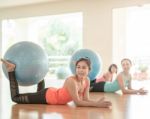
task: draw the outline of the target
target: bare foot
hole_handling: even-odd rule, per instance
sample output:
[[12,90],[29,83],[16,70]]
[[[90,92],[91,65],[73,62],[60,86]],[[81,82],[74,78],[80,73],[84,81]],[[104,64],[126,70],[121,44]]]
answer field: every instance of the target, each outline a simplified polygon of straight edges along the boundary
[[16,66],[16,65],[6,60],[2,59],[1,60],[6,67],[7,71],[10,72],[14,71],[14,70]]

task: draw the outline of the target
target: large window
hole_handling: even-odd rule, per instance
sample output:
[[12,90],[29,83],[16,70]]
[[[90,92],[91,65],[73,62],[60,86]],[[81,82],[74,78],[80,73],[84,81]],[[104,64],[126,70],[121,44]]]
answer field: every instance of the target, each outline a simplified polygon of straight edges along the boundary
[[113,52],[114,60],[115,61],[119,60],[124,57],[130,57],[133,62],[133,69],[132,67],[133,78],[136,79],[140,80],[145,79],[149,79],[150,77],[150,46],[149,48],[150,40],[150,32],[149,34],[150,28],[150,7],[148,4],[147,6],[143,6],[124,8],[118,8],[113,10],[113,44],[114,48]]
[[48,78],[59,79],[65,79],[68,74],[69,76],[70,72],[68,65],[70,56],[78,49],[82,48],[82,13],[73,13],[69,14],[56,15],[48,16],[43,16],[26,18],[12,19],[7,19],[2,21],[2,49],[3,55],[7,49],[12,45],[17,42],[24,41],[31,41],[36,43],[40,45],[47,53],[49,57],[49,69]]

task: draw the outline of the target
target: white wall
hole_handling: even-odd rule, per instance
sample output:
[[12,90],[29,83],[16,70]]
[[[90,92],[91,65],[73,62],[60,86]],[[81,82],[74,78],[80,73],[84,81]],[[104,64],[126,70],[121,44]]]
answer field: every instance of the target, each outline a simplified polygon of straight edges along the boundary
[[[84,48],[88,48],[92,49],[96,51],[101,55],[103,62],[103,71],[106,71],[109,64],[112,63],[112,55],[113,57],[112,50],[113,43],[112,41],[113,37],[112,36],[112,22],[113,24],[112,17],[112,9],[115,8],[131,6],[137,5],[139,6],[148,3],[150,3],[150,0],[63,0],[65,1],[56,2],[52,2],[40,4],[23,6],[7,8],[0,9],[0,19],[14,18],[27,17],[31,16],[48,15],[65,13],[72,12],[83,12],[83,42]],[[0,35],[1,37],[1,32]]]

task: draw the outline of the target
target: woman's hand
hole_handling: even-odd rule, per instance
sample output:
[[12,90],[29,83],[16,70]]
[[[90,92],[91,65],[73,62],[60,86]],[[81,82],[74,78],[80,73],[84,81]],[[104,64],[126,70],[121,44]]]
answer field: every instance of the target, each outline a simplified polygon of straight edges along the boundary
[[110,101],[106,101],[103,99],[106,99],[104,97],[100,99],[96,102],[96,107],[97,107],[107,108],[113,105],[112,104]]
[[140,88],[138,91],[139,94],[143,95],[148,93],[148,91],[143,89],[144,88]]

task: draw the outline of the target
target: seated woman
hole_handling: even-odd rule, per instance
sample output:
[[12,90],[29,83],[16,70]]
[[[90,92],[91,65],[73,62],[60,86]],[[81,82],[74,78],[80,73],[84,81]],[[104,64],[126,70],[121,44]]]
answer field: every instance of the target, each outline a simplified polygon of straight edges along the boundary
[[[45,81],[44,80],[38,85],[39,87],[37,92],[33,93],[27,93],[21,94],[20,95],[17,81],[15,77],[15,68],[18,67],[14,64],[10,62],[3,59],[0,60],[4,63],[8,72],[10,83],[10,88],[12,101],[22,104],[50,104],[54,105],[66,104],[71,101],[75,101],[73,102],[78,106],[85,106],[100,107],[109,108],[107,107],[111,106],[111,102],[103,100],[105,99],[103,98],[98,99],[100,100],[91,100],[89,97],[89,86],[90,84],[88,78],[88,74],[90,70],[91,64],[90,60],[84,58],[80,58],[76,63],[76,74],[67,78],[62,88],[57,89],[52,87],[46,88],[44,89],[43,85],[41,84]],[[41,90],[40,88],[41,86]]]
[[132,63],[130,59],[124,58],[126,59],[122,59],[121,63],[123,71],[119,73],[116,79],[112,82],[101,82],[95,83],[91,85],[90,91],[95,92],[115,92],[121,89],[122,93],[125,94],[145,94],[148,92],[145,90],[142,89],[144,88],[140,88],[139,90],[132,89],[131,82],[132,76],[131,78],[130,69],[132,65]]
[[97,78],[96,79],[96,83],[104,81],[108,81],[112,82],[114,75],[117,74],[117,65],[115,64],[111,64],[108,69],[108,71],[101,76]]

